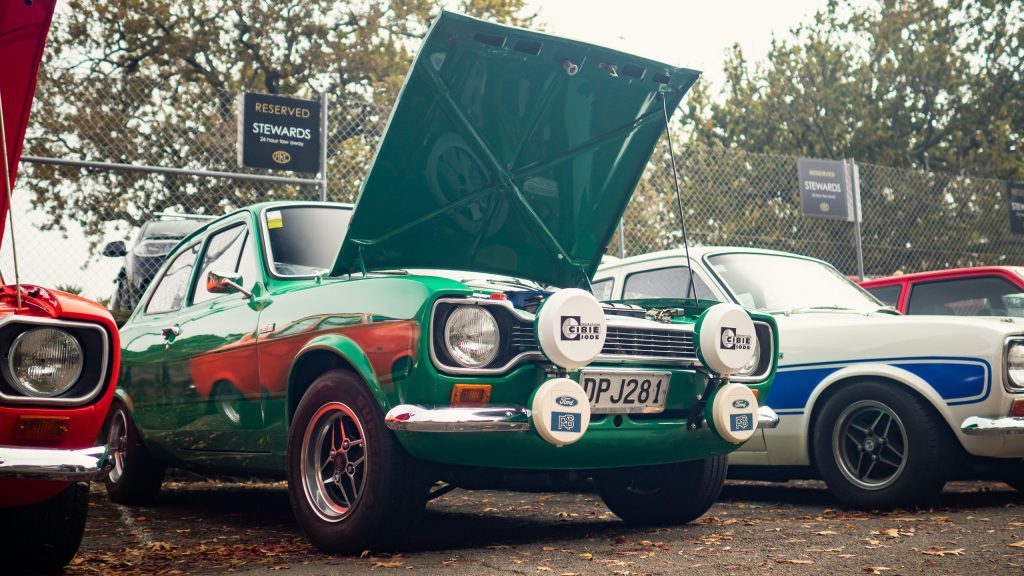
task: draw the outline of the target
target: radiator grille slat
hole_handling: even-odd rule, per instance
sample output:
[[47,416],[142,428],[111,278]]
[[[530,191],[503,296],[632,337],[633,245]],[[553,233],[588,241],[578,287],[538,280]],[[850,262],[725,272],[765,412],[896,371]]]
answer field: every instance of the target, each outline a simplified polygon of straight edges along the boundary
[[[602,356],[650,357],[672,359],[695,359],[695,353],[692,333],[668,330],[628,328],[609,325],[604,347],[602,351]],[[532,352],[539,351],[539,346],[534,336],[533,327],[529,325],[516,325],[511,328],[511,345],[519,352]]]

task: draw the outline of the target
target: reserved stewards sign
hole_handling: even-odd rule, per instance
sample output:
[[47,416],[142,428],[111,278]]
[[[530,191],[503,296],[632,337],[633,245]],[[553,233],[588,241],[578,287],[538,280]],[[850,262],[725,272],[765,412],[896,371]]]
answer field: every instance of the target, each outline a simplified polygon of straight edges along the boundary
[[853,200],[847,176],[845,163],[840,161],[798,158],[798,177],[800,189],[801,211],[803,215],[824,218],[853,221]]
[[1010,230],[1013,235],[1024,235],[1024,182],[1007,182],[1007,195],[1010,220]]
[[243,93],[239,99],[239,129],[238,148],[239,164],[244,167],[283,170],[312,173],[320,172],[320,102],[265,94]]

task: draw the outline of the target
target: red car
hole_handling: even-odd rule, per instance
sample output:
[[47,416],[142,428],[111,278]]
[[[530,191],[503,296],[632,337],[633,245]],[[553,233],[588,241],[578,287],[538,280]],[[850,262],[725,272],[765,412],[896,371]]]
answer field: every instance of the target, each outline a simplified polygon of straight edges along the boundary
[[[84,529],[88,504],[88,481],[103,475],[111,464],[106,445],[96,443],[115,392],[120,357],[118,332],[109,311],[94,302],[72,295],[24,284],[0,287],[0,397],[0,573],[57,572],[76,554]],[[0,238],[8,214],[9,202],[35,88],[36,76],[56,0],[0,1],[0,54],[4,55],[0,79],[0,112],[3,131],[0,169]],[[118,437],[112,442],[122,447],[124,440]]]
[[1011,316],[1024,317],[1024,268],[1011,266],[988,266],[969,268],[944,270],[900,275],[860,282],[861,286],[885,304],[892,306],[904,314],[920,315],[924,314],[968,316]]

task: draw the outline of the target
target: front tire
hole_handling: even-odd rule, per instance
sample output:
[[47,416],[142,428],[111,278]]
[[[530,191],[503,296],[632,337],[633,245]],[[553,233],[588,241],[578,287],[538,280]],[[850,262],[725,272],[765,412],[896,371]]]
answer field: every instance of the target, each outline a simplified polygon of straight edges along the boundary
[[384,416],[376,400],[362,381],[348,371],[332,370],[320,376],[303,396],[292,419],[287,456],[289,495],[293,511],[300,526],[312,543],[323,552],[351,554],[368,549],[395,548],[411,533],[424,509],[428,483],[423,465],[408,455],[384,424]]
[[645,525],[685,524],[698,518],[708,511],[718,497],[724,485],[728,464],[725,455],[705,459],[666,465],[629,468],[604,471],[595,474],[594,478],[600,496],[609,509],[627,523]]
[[52,498],[36,504],[1,510],[0,550],[5,568],[16,574],[57,573],[73,559],[80,545],[87,517],[89,490],[88,483],[73,482]]
[[832,493],[845,504],[855,508],[872,509],[919,506],[927,503],[939,495],[951,472],[953,438],[945,421],[935,413],[926,401],[898,384],[875,382],[864,382],[844,387],[829,399],[817,417],[813,434],[813,450],[818,470]]
[[164,477],[165,469],[164,465],[154,459],[142,442],[131,415],[123,403],[116,401],[111,408],[105,429],[107,433],[107,445],[111,447],[114,458],[114,466],[104,481],[109,497],[116,503],[130,505],[142,505],[150,503],[156,499]]

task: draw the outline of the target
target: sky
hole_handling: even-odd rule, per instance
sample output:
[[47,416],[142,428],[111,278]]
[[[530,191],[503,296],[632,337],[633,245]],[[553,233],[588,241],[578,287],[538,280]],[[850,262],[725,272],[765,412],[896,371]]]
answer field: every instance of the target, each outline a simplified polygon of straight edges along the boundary
[[[791,27],[812,17],[815,12],[826,5],[826,0],[716,0],[712,1],[668,0],[527,0],[527,11],[538,15],[536,21],[546,32],[605,46],[670,64],[704,71],[703,81],[720,88],[723,81],[722,66],[726,50],[735,43],[740,44],[749,62],[761,61],[768,53],[772,36],[784,36]],[[105,258],[91,252],[80,228],[71,222],[66,233],[39,231],[45,215],[31,210],[29,193],[16,190],[13,207],[19,252],[21,281],[47,286],[74,285],[83,288],[83,295],[93,298],[109,298],[114,288],[113,280],[121,266],[121,259]],[[0,251],[0,266],[6,282],[14,282],[9,226]],[[126,239],[126,231],[111,228],[109,240]]]

